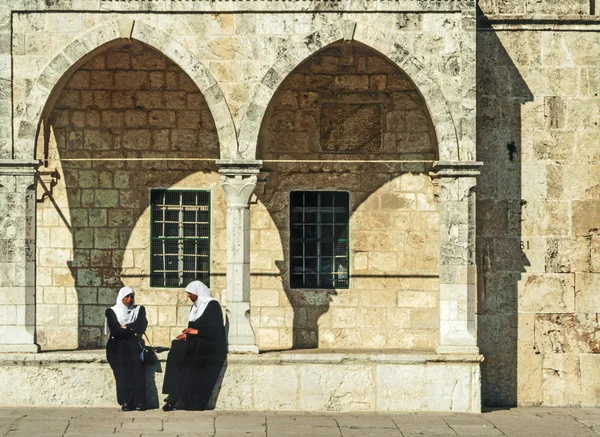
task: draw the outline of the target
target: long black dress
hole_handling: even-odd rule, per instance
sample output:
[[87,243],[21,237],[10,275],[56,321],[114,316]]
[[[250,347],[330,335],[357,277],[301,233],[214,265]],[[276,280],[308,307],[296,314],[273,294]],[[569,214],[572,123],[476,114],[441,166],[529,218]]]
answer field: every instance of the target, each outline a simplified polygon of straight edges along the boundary
[[177,408],[191,410],[205,410],[226,358],[227,352],[227,344],[222,312],[219,302],[210,301],[201,317],[194,321],[188,323],[188,327],[199,330],[197,335],[188,334],[186,339],[180,340],[173,340],[167,359],[163,390],[163,394],[169,394],[169,403],[174,404]]
[[144,343],[142,337],[148,325],[145,308],[141,306],[135,322],[127,325],[127,329],[122,328],[113,310],[109,308],[105,313],[110,331],[110,336],[106,348],[107,359],[113,371],[116,383],[118,405],[128,404],[131,408],[143,407],[145,403],[146,375],[144,365],[140,358],[141,347]]

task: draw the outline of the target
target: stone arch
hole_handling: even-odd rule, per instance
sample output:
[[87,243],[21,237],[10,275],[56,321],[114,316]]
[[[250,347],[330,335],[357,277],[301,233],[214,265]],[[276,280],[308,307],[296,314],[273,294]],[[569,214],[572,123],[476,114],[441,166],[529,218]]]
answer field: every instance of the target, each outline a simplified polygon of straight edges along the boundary
[[454,123],[444,95],[438,83],[422,66],[419,60],[412,55],[388,33],[363,24],[349,21],[345,21],[319,30],[293,45],[281,55],[267,72],[257,87],[241,124],[238,141],[239,146],[238,157],[248,159],[256,159],[258,139],[261,123],[271,99],[284,79],[303,61],[320,50],[337,41],[351,39],[366,45],[382,54],[407,73],[423,97],[435,128],[439,149],[438,158],[443,161],[459,161],[459,143]]
[[214,120],[221,150],[237,150],[237,137],[231,114],[223,93],[210,71],[183,46],[169,35],[145,23],[128,19],[121,19],[97,26],[72,42],[53,58],[35,82],[24,104],[17,109],[17,119],[20,121],[15,141],[15,159],[29,159],[35,156],[35,143],[41,116],[54,89],[69,71],[73,71],[99,49],[113,41],[125,39],[135,39],[155,49],[171,59],[194,81],[207,103]]

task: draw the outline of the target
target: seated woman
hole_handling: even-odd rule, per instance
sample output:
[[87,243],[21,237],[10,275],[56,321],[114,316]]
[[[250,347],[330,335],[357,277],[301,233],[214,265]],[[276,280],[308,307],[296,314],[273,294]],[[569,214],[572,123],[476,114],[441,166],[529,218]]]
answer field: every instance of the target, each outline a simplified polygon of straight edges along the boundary
[[106,334],[111,333],[106,348],[107,359],[113,371],[116,383],[117,395],[117,400],[123,411],[143,410],[145,402],[146,382],[145,368],[140,355],[144,343],[142,337],[148,325],[144,306],[134,306],[134,298],[135,294],[132,288],[123,286],[120,290],[116,301],[116,305],[106,310]]
[[169,411],[178,409],[193,410],[205,410],[226,358],[227,352],[227,347],[223,316],[219,303],[211,297],[210,291],[201,281],[193,281],[185,289],[189,298],[193,303],[188,320],[188,326],[172,343],[167,359],[163,390],[163,394],[167,394],[163,411]]

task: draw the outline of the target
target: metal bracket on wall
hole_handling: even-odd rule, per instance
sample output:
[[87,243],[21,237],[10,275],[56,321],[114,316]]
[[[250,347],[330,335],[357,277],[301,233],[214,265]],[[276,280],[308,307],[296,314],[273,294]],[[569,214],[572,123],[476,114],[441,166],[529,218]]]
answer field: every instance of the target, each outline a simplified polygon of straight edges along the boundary
[[261,171],[258,175],[256,186],[254,191],[250,199],[250,204],[257,204],[258,200],[258,196],[264,194],[265,186],[268,181],[268,172]]
[[37,178],[38,186],[36,200],[39,203],[43,203],[47,197],[48,198],[52,196],[53,188],[57,185],[60,175],[57,169],[52,171],[48,170],[44,171],[37,171]]

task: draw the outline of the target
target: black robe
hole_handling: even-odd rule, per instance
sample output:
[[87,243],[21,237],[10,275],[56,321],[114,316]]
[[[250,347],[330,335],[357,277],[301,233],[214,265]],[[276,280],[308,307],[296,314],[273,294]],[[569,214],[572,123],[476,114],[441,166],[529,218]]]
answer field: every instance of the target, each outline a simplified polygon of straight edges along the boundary
[[141,306],[135,322],[127,325],[127,329],[122,328],[113,310],[109,308],[105,313],[110,331],[110,336],[106,348],[107,359],[113,371],[116,383],[118,405],[128,404],[132,408],[145,406],[146,378],[145,368],[140,356],[141,348],[144,343],[142,337],[148,325],[145,308]]
[[188,323],[188,327],[199,330],[197,335],[188,334],[186,339],[180,340],[173,340],[167,359],[163,390],[163,394],[169,394],[169,403],[188,410],[205,410],[219,376],[227,354],[227,344],[222,311],[218,302],[210,301],[201,317],[194,321]]

